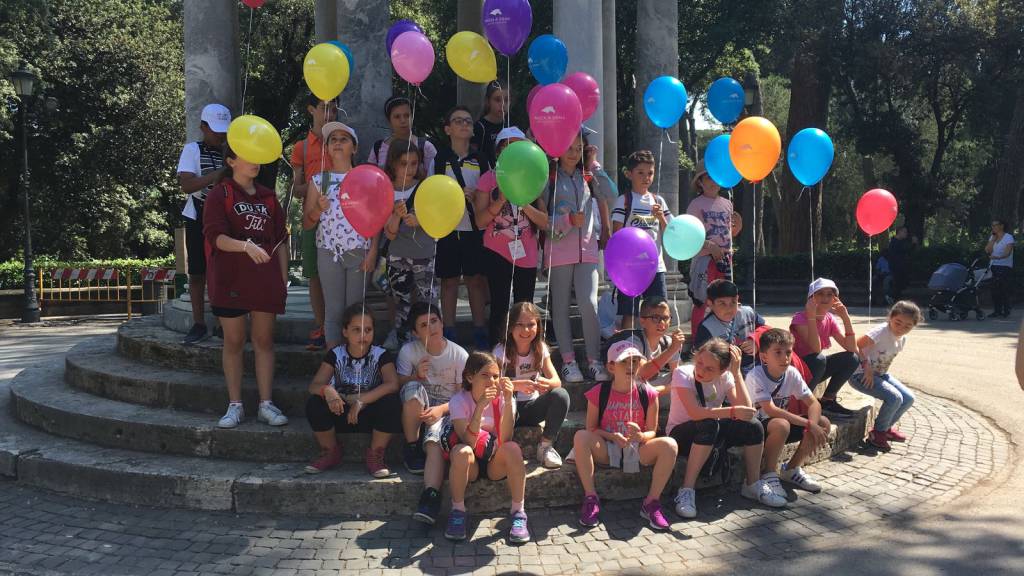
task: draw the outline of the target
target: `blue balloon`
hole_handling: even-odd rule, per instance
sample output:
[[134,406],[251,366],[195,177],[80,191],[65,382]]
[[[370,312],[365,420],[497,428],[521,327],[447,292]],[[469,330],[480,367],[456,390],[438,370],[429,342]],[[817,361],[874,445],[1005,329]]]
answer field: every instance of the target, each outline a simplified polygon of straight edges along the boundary
[[719,135],[710,142],[705,151],[704,161],[706,169],[710,178],[723,188],[732,188],[741,182],[742,176],[735,167],[731,159],[729,149],[730,135]]
[[745,97],[742,85],[733,78],[723,77],[712,83],[707,95],[707,106],[712,115],[720,122],[724,124],[734,123],[742,113],[745,102]]
[[680,119],[685,111],[687,103],[687,94],[684,85],[676,78],[669,76],[660,76],[652,81],[648,86],[644,94],[644,109],[650,120],[659,128],[666,129],[676,124]]
[[789,167],[795,178],[805,186],[812,186],[818,183],[828,172],[834,159],[834,146],[829,136],[823,131],[817,128],[806,128],[797,133],[789,143],[787,155]]
[[548,34],[544,34],[534,39],[531,43],[528,50],[528,65],[531,72],[540,85],[547,85],[558,82],[566,72],[568,61],[568,53],[565,44],[555,36]]
[[349,63],[350,74],[354,73],[355,67],[355,63],[354,58],[349,47],[345,44],[337,40],[331,40],[327,42],[336,46],[343,51],[347,58]]

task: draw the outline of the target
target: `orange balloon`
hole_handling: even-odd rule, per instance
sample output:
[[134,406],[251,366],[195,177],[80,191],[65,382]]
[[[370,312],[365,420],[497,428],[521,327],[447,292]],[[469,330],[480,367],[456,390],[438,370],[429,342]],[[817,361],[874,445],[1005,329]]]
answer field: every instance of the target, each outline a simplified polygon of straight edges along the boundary
[[777,128],[768,120],[762,117],[748,117],[736,125],[729,141],[729,148],[730,158],[738,172],[745,178],[752,182],[759,182],[772,172],[779,160],[781,151],[781,139]]

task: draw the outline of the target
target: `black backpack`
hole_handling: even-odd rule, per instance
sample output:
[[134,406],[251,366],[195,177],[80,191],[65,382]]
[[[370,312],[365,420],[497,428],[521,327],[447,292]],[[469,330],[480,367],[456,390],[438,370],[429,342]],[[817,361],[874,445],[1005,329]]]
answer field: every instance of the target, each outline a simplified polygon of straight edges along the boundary
[[[432,174],[446,174],[446,167],[450,165],[454,176],[461,189],[466,189],[466,184],[462,169],[464,163],[470,159],[479,161],[478,153],[472,152],[465,158],[460,159],[450,147],[443,146],[437,150],[434,163]],[[476,223],[473,203],[466,199],[466,211],[469,216],[470,223],[474,231],[480,231]]]
[[[600,384],[599,400],[598,405],[598,426],[600,426],[610,395],[612,388],[612,382],[606,381]],[[641,388],[642,383],[638,387],[639,402],[642,408],[645,423],[646,421],[649,402],[649,397],[645,386]]]
[[[732,476],[732,464],[729,458],[728,451],[723,434],[719,434],[704,465],[699,475],[709,481],[718,476],[724,484],[728,483]],[[703,385],[694,379],[694,383],[701,406],[707,408],[706,399],[703,390]]]

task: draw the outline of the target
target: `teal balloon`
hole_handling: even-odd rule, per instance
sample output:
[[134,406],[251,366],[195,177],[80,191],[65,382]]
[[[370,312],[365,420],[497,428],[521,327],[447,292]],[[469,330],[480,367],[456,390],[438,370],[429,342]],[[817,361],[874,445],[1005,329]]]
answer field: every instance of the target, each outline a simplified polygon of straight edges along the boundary
[[718,79],[710,86],[707,96],[707,106],[712,115],[720,122],[724,124],[732,124],[738,119],[744,109],[745,97],[742,85],[733,78],[724,77]]
[[823,131],[817,128],[807,128],[798,132],[790,142],[787,151],[787,162],[795,178],[805,186],[812,186],[818,183],[828,172],[834,159],[834,146],[829,136]]
[[345,44],[336,40],[332,40],[327,42],[336,46],[343,51],[347,58],[349,63],[350,75],[355,69],[355,63],[354,58],[349,47]]
[[538,198],[547,184],[549,171],[547,156],[539,146],[530,141],[516,141],[507,146],[502,152],[497,160],[495,169],[497,182],[500,190],[511,203],[521,207],[529,204]]
[[706,233],[703,223],[694,216],[687,214],[673,217],[669,222],[663,236],[663,242],[666,252],[674,259],[682,261],[691,259],[699,253],[703,247],[706,237]]
[[655,79],[650,83],[645,91],[643,101],[646,114],[655,126],[664,129],[670,128],[678,122],[685,111],[688,96],[684,85],[676,78],[669,76],[662,76]]
[[706,169],[710,178],[723,188],[732,188],[741,182],[742,176],[735,167],[730,156],[729,147],[730,135],[719,135],[710,142],[705,150],[704,160]]

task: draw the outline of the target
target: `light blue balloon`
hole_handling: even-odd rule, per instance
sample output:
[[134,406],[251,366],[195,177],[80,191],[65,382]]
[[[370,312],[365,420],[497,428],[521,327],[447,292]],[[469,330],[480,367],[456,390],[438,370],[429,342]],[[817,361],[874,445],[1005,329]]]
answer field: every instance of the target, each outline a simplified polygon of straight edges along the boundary
[[706,232],[703,224],[697,217],[687,214],[674,216],[669,222],[663,237],[663,242],[666,252],[674,259],[682,261],[691,259],[699,253],[703,247],[706,237]]
[[336,46],[343,51],[347,58],[349,63],[350,75],[354,73],[355,67],[355,63],[354,58],[349,47],[345,44],[337,40],[331,40],[327,42]]
[[687,94],[684,85],[676,78],[669,76],[662,76],[653,80],[648,86],[644,94],[644,109],[650,120],[659,128],[666,129],[676,124],[684,114],[687,103]]
[[789,167],[795,178],[805,186],[812,186],[818,183],[828,172],[834,159],[834,145],[827,133],[817,128],[807,128],[798,132],[789,143],[787,155]]
[[712,83],[707,95],[707,105],[709,110],[718,121],[724,124],[734,123],[742,113],[745,102],[745,97],[742,85],[733,78],[723,77]]
[[705,150],[704,161],[709,177],[723,188],[732,188],[741,182],[742,176],[735,167],[731,159],[729,149],[730,135],[719,135],[710,142]]
[[528,67],[540,85],[547,85],[558,82],[565,74],[568,63],[568,53],[565,44],[555,36],[548,34],[544,34],[534,39],[531,43],[528,50]]

